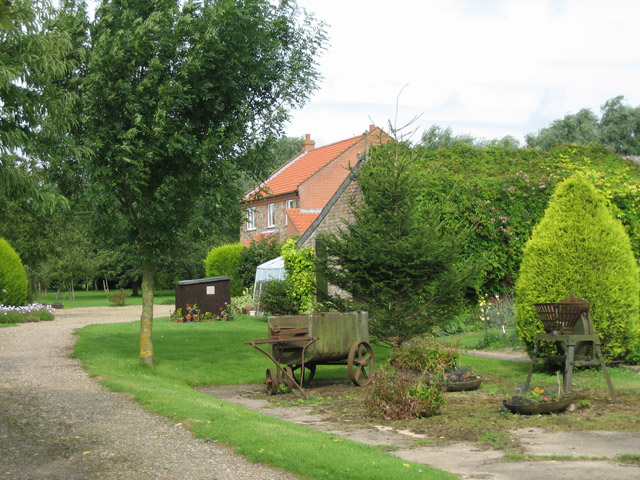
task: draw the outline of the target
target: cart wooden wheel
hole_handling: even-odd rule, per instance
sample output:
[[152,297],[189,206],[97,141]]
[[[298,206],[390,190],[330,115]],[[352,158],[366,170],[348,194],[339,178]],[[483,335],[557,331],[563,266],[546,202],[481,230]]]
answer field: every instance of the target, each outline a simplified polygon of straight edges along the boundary
[[293,370],[296,381],[301,386],[308,385],[313,379],[315,375],[316,369],[316,364],[305,364],[304,381],[304,385],[300,384],[300,373],[301,365],[294,365],[292,369]]
[[266,371],[266,378],[264,382],[267,386],[267,392],[269,395],[273,395],[277,393],[279,388],[280,382],[281,380],[276,369],[272,368],[268,368]]
[[363,341],[352,344],[348,357],[348,372],[352,382],[358,386],[366,386],[372,381],[375,369],[375,363],[374,354],[372,349],[368,342]]
[[288,374],[283,376],[283,380],[287,387],[289,393],[292,391],[295,385],[294,384],[292,378],[294,379],[293,369],[289,366],[287,366],[284,371]]

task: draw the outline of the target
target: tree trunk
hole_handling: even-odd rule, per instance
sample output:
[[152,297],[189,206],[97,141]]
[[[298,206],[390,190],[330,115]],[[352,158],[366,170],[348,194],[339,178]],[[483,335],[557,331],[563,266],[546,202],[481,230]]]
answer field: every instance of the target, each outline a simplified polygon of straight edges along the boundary
[[153,316],[154,280],[155,272],[153,263],[147,259],[143,259],[142,264],[142,307],[140,337],[140,364],[152,366],[154,365],[152,334]]
[[138,297],[139,295],[138,285],[137,282],[134,281],[132,284],[132,296],[134,297]]

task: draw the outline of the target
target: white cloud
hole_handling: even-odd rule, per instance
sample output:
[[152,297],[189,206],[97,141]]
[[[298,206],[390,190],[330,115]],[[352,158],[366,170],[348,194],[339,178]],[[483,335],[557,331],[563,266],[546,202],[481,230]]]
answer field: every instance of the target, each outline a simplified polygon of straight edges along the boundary
[[299,0],[299,4],[329,23],[330,48],[320,60],[320,71],[326,78],[321,88],[303,110],[296,113],[286,133],[295,136],[311,133],[320,145],[365,131],[372,117],[382,127],[395,116],[395,100],[404,85],[409,84],[400,97],[400,124],[421,113],[420,125],[423,130],[432,124],[451,125],[455,132],[490,138],[512,135],[522,139],[525,134],[547,126],[551,121],[586,107],[599,114],[600,104],[617,95],[624,95],[631,105],[640,105],[640,53],[636,40],[640,3],[629,0],[568,0],[564,1],[544,0],[440,0],[383,2],[379,0],[321,1]]

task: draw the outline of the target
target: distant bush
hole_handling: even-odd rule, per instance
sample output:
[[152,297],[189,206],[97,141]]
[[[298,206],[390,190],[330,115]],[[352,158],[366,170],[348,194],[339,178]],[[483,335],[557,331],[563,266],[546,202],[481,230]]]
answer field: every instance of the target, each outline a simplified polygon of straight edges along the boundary
[[369,388],[365,398],[364,403],[368,416],[379,419],[400,420],[428,417],[439,414],[446,402],[444,396],[445,387],[443,382],[434,380],[427,384],[423,379],[416,381],[414,377],[409,376],[401,371],[394,371],[388,367],[377,371],[372,384]]
[[25,304],[27,300],[28,290],[27,291],[28,284],[25,271],[19,256],[11,246],[5,239],[0,238],[0,304],[17,306]]
[[125,292],[123,290],[114,293],[110,293],[107,298],[109,302],[115,305],[120,306],[124,306],[126,302],[126,299],[131,295],[127,292]]
[[248,306],[253,306],[252,310],[255,310],[255,302],[252,295],[249,290],[245,290],[241,296],[231,297],[231,314],[235,316],[244,315],[246,314],[245,309]]
[[252,240],[249,245],[242,250],[240,261],[237,268],[237,273],[244,288],[249,289],[253,288],[255,280],[256,270],[257,266],[280,256],[281,249],[281,245],[269,237],[265,237],[258,241]]
[[533,348],[537,333],[545,331],[535,309],[534,303],[556,302],[574,294],[591,302],[591,316],[597,330],[611,358],[623,358],[637,336],[639,316],[639,296],[638,267],[632,251],[630,240],[623,226],[612,214],[604,197],[587,181],[580,175],[575,175],[559,184],[541,222],[535,228],[531,238],[525,246],[519,277],[516,286],[516,324],[519,336],[530,352]]
[[231,292],[231,297],[241,295],[243,290],[242,280],[238,274],[238,268],[240,264],[243,248],[242,244],[238,243],[228,244],[217,247],[210,250],[204,262],[207,277],[230,276],[232,277],[230,284]]
[[290,288],[286,281],[282,280],[272,280],[264,284],[260,298],[260,308],[266,313],[274,315],[296,314],[300,312],[300,306],[292,295]]

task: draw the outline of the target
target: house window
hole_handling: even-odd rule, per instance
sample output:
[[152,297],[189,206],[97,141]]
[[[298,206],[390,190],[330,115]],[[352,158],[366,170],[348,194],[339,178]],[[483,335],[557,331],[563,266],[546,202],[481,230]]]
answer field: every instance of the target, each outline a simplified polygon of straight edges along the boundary
[[275,205],[274,203],[270,203],[269,205],[268,203],[267,213],[267,217],[268,221],[267,226],[270,227],[274,227],[275,225]]
[[256,228],[256,208],[254,207],[248,207],[247,210],[247,230],[255,230]]
[[[294,208],[294,200],[292,199],[289,200],[286,200],[285,206],[287,210],[288,209]],[[288,226],[288,216],[285,211],[285,226]]]

